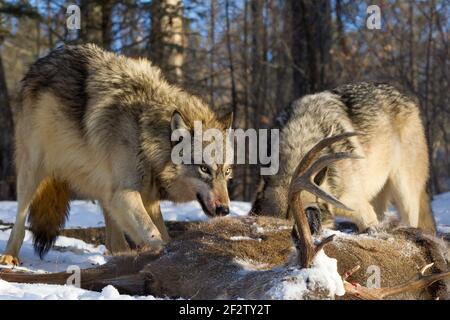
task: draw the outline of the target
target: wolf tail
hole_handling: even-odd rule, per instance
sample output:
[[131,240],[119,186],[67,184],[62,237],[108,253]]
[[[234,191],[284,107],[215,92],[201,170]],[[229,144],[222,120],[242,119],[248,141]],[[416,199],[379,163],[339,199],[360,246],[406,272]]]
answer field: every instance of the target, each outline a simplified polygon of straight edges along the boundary
[[29,215],[28,220],[30,224],[30,228],[33,234],[34,249],[42,259],[51,248],[55,242],[60,230],[64,225],[69,212],[70,190],[68,184],[65,182],[58,181],[53,178],[46,178],[40,185],[30,205]]

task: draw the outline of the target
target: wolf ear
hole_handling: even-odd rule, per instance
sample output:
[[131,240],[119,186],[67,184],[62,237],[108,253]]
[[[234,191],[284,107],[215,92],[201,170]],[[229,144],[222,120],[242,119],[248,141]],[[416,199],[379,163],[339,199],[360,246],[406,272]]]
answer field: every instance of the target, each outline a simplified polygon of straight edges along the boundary
[[182,116],[178,111],[174,111],[171,118],[171,130],[174,131],[178,129],[188,129],[188,127],[185,122]]
[[328,167],[326,167],[324,168],[318,172],[314,178],[314,183],[318,185],[319,186],[323,183],[327,175],[328,169]]
[[233,121],[233,112],[231,111],[220,118],[219,120],[223,125],[225,129],[230,129],[232,127]]

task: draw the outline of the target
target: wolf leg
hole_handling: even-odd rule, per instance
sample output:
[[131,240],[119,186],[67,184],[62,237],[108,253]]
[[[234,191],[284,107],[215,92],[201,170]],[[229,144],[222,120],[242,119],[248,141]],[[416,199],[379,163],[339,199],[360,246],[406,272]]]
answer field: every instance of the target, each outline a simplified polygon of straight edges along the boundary
[[400,215],[402,221],[412,227],[418,228],[422,228],[423,230],[434,234],[436,231],[434,219],[429,203],[428,197],[424,186],[423,190],[419,190],[413,179],[409,179],[406,173],[401,171],[392,177],[392,188],[395,205]]
[[26,218],[29,206],[38,187],[40,182],[42,181],[42,175],[37,172],[40,170],[34,170],[29,167],[28,168],[22,165],[18,170],[17,185],[17,191],[18,209],[15,222],[10,235],[4,255],[0,257],[0,264],[13,265],[18,265],[19,263],[18,255],[24,239],[25,233],[25,226]]
[[164,242],[167,243],[170,239],[170,237],[167,231],[162,214],[161,215],[160,202],[158,201],[147,201],[146,200],[145,205],[146,210],[154,223],[157,227],[161,235]]
[[382,221],[386,212],[387,211],[391,196],[391,191],[387,182],[384,187],[382,189],[374,198],[371,202],[372,205],[377,215],[378,221]]
[[431,233],[434,234],[436,233],[436,222],[435,222],[430,203],[429,197],[427,192],[424,187],[422,191],[420,198],[420,203],[419,222],[418,227]]
[[428,196],[426,190],[426,184],[429,174],[429,159],[427,149],[427,143],[418,111],[416,106],[414,106],[417,112],[413,112],[406,117],[397,119],[400,130],[399,135],[401,144],[400,161],[396,162],[397,166],[390,176],[390,180],[392,186],[395,204],[403,221],[413,227],[417,227],[434,234],[436,230],[434,218],[430,206]]
[[127,189],[123,189],[115,192],[113,196],[109,207],[111,208],[111,216],[122,230],[124,232],[138,245],[144,244],[149,246],[153,249],[157,250],[161,249],[163,242],[161,234],[144,207],[140,193],[138,191]]
[[102,204],[102,209],[104,216],[105,221],[106,239],[106,246],[112,254],[116,254],[122,252],[126,252],[130,250],[130,249],[126,240],[124,234],[115,221],[111,218],[110,213]]

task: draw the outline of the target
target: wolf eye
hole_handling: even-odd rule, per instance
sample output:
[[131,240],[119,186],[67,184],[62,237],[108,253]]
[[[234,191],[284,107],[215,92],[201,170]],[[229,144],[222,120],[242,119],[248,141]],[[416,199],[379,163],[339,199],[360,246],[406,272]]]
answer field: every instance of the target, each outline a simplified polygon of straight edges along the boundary
[[225,172],[225,176],[226,174],[227,176],[231,174],[232,173],[232,169],[231,168],[227,168]]
[[202,165],[201,167],[200,165],[200,171],[204,173],[209,174],[209,170],[207,166]]

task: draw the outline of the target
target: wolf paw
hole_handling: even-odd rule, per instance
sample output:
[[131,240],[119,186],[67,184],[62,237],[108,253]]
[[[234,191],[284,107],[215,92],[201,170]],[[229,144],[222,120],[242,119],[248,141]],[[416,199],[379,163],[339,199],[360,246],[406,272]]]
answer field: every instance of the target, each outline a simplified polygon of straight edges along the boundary
[[9,255],[3,255],[1,256],[0,257],[0,265],[13,266],[19,266],[20,264],[20,260],[16,257]]

